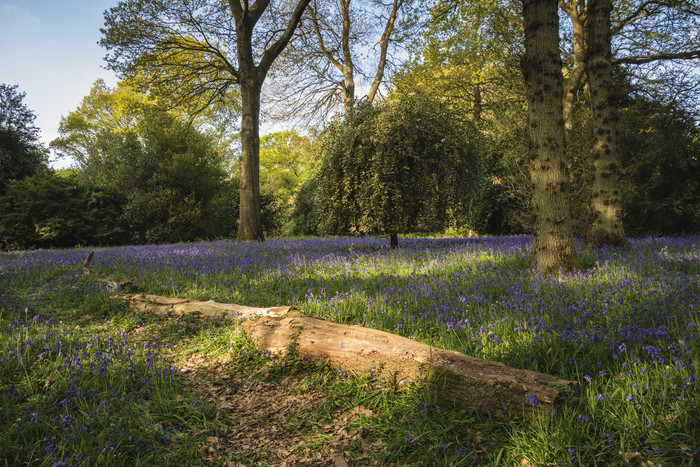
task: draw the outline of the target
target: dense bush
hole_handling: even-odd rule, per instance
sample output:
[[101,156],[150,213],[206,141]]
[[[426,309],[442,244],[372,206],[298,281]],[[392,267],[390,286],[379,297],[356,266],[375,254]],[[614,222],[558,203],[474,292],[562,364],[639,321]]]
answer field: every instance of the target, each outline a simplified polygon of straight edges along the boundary
[[375,107],[368,104],[359,105],[348,119],[332,123],[322,138],[322,163],[317,179],[319,186],[318,195],[322,216],[322,231],[326,233],[359,235],[381,233],[392,234],[394,242],[396,233],[417,232],[440,232],[455,220],[467,216],[477,181],[478,158],[474,130],[458,121],[440,101],[423,95],[404,95]]
[[620,145],[621,179],[625,216],[623,220],[627,235],[634,236],[657,235],[680,233],[700,233],[700,128],[690,115],[676,108],[655,103],[642,99],[637,99],[621,111]]
[[191,126],[166,112],[148,112],[134,131],[128,131],[107,155],[100,178],[105,184],[125,198],[122,217],[129,228],[132,243],[164,243],[218,237],[231,235],[235,228],[235,220],[227,216],[235,213],[230,209],[221,212],[226,174],[220,165],[210,139]]
[[8,182],[26,177],[45,169],[47,164],[46,151],[38,137],[39,129],[34,126],[35,114],[22,102],[26,94],[18,91],[18,85],[12,86],[0,83],[0,194],[3,193]]
[[319,234],[320,216],[318,203],[316,199],[316,194],[318,187],[316,179],[312,177],[304,182],[299,189],[296,195],[292,214],[293,228],[293,235],[308,236],[314,236]]
[[[619,116],[619,137],[618,142],[621,198],[623,203],[623,223],[626,234],[632,237],[700,232],[700,129],[692,116],[673,105],[663,105],[632,94],[621,101]],[[572,187],[572,212],[576,235],[583,235],[587,224],[587,205],[591,195],[589,182],[593,168],[589,154],[592,132],[585,106],[580,106],[574,116],[575,130],[569,137],[568,146]]]
[[104,244],[119,244],[128,241],[129,237],[124,225],[120,222],[122,201],[118,195],[108,189],[82,183],[74,176],[63,177],[50,172],[35,175],[19,180],[12,181],[7,185],[5,194],[0,197],[0,249],[70,247],[83,244],[97,245]]

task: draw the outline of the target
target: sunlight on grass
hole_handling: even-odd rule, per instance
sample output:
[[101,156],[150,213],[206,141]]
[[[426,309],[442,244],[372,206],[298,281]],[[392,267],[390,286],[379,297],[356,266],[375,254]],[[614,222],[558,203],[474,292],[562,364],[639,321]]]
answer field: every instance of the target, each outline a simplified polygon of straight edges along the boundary
[[[660,465],[688,465],[698,461],[700,340],[698,336],[700,296],[699,237],[636,239],[630,252],[611,249],[583,250],[580,257],[586,268],[558,280],[528,274],[530,239],[524,236],[463,239],[405,239],[399,249],[390,250],[383,238],[281,240],[241,243],[223,241],[189,244],[96,249],[89,277],[81,272],[87,249],[0,253],[0,396],[3,408],[0,433],[0,461],[86,465],[129,459],[128,464],[202,463],[206,436],[221,437],[224,429],[217,410],[186,384],[176,368],[221,372],[235,379],[247,374],[277,385],[293,376],[300,393],[323,392],[322,402],[314,408],[301,408],[283,427],[307,439],[289,452],[329,456],[328,438],[360,463],[414,463],[422,465],[537,464],[616,465],[642,461]],[[290,357],[278,358],[260,352],[231,321],[214,321],[207,323],[141,314],[125,309],[99,279],[103,274],[113,279],[128,278],[141,292],[259,306],[291,305],[304,314],[388,331],[442,348],[579,381],[582,391],[546,419],[524,420],[515,407],[490,418],[433,405],[433,396],[420,387],[392,388],[370,378],[349,379],[340,371]],[[228,458],[252,465],[275,464],[276,455],[268,446],[259,452],[230,454]]]

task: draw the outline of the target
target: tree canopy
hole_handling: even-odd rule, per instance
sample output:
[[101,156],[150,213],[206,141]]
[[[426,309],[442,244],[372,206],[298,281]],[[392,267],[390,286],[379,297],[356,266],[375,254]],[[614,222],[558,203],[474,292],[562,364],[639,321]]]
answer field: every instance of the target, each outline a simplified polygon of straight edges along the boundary
[[39,129],[34,125],[35,115],[23,102],[26,95],[18,90],[18,85],[0,84],[0,194],[4,191],[5,187],[10,180],[23,178],[32,175],[47,165],[47,154],[39,139]]
[[459,123],[439,100],[423,95],[404,95],[377,106],[367,103],[357,106],[347,119],[334,121],[322,136],[322,164],[317,177],[318,193],[322,216],[322,229],[325,233],[358,235],[384,233],[392,235],[392,246],[396,246],[398,233],[421,231],[439,231],[465,209],[475,182],[477,167],[477,147],[469,137],[470,131]]
[[251,4],[245,1],[184,0],[165,2],[153,0],[124,0],[105,14],[105,26],[101,43],[108,51],[107,59],[109,66],[124,76],[144,75],[160,89],[169,89],[184,102],[202,102],[204,108],[217,102],[225,102],[229,97],[229,88],[238,85],[241,101],[240,214],[238,237],[243,240],[260,240],[264,238],[262,226],[259,178],[259,139],[260,101],[262,86],[274,62],[292,38],[310,0],[291,2],[257,0]]
[[140,243],[159,243],[209,238],[230,235],[235,231],[235,207],[224,197],[231,196],[230,190],[226,190],[226,173],[222,170],[210,139],[189,125],[166,112],[151,111],[146,113],[136,128],[123,134],[107,155],[104,166],[104,183],[126,198],[122,216],[129,227],[133,240]]
[[422,14],[422,3],[417,0],[318,0],[311,3],[300,26],[299,34],[281,56],[281,66],[273,71],[272,91],[266,96],[273,104],[272,113],[275,117],[289,121],[308,123],[326,122],[336,112],[349,113],[355,101],[363,99],[373,102],[387,86],[391,74],[398,69],[405,57],[404,51],[416,29],[417,20]]

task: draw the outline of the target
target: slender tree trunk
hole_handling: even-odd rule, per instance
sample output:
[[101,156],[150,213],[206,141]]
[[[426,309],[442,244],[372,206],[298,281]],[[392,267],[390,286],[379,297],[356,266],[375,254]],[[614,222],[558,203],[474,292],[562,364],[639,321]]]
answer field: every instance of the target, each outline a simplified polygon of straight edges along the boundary
[[592,111],[592,125],[594,138],[591,153],[594,169],[591,191],[590,217],[589,228],[584,235],[587,246],[600,246],[604,244],[611,246],[629,247],[629,243],[625,235],[622,223],[622,206],[619,188],[619,167],[617,150],[618,124],[617,94],[615,89],[612,72],[611,33],[610,16],[612,9],[612,0],[591,0],[588,5],[587,34],[588,47],[586,57],[590,88]]
[[[242,110],[241,133],[240,184],[240,200],[238,240],[265,240],[262,228],[259,175],[259,121],[261,84],[253,76],[246,79],[241,79],[241,92]],[[246,75],[242,73],[242,78]]]
[[390,246],[392,249],[398,247],[398,234],[394,232],[390,234]]
[[321,24],[316,9],[310,8],[310,16],[316,36],[318,40],[321,53],[325,56],[328,61],[342,73],[343,77],[343,81],[338,83],[342,92],[344,105],[344,113],[347,119],[350,116],[355,100],[354,65],[351,51],[350,42],[351,21],[350,14],[350,4],[352,0],[340,0],[340,5],[342,18],[341,41],[341,46],[342,58],[334,56],[333,51],[327,48],[323,36]]
[[394,28],[395,21],[399,10],[402,7],[404,0],[394,0],[392,4],[392,9],[379,42],[380,48],[380,57],[376,73],[367,98],[368,102],[372,103],[376,96],[380,85],[382,81],[387,61],[387,55],[391,34]]
[[533,269],[539,273],[553,274],[574,269],[579,265],[573,242],[568,184],[565,156],[563,111],[562,95],[563,83],[561,60],[559,50],[559,23],[557,2],[550,0],[522,0],[525,36],[525,52],[521,65],[527,88],[530,168],[533,187],[533,203],[535,211],[535,226],[532,256]]
[[347,61],[343,69],[344,78],[343,85],[344,108],[344,112],[346,119],[350,117],[354,105],[355,99],[354,69],[351,60],[348,65]]
[[351,29],[350,6],[351,0],[340,0],[343,19],[342,30],[343,71],[344,79],[344,108],[346,118],[349,117],[354,105],[355,97],[354,68],[352,53],[350,46],[350,33]]
[[259,172],[259,132],[260,94],[265,75],[256,65],[253,54],[252,39],[255,22],[250,10],[237,20],[236,30],[242,117],[241,124],[240,190],[238,240],[264,240],[261,218]]
[[580,0],[569,0],[560,3],[561,9],[571,18],[573,37],[573,61],[569,73],[565,76],[564,83],[563,111],[565,131],[568,136],[572,129],[572,122],[571,120],[577,91],[581,83],[586,68],[585,59],[585,48],[584,15],[580,12],[578,7],[581,2]]

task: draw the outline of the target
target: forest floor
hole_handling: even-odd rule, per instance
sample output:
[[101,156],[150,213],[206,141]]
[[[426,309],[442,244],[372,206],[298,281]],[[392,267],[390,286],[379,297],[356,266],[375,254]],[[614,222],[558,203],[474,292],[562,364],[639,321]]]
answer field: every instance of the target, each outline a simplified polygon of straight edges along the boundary
[[[531,237],[404,239],[400,248],[390,249],[382,238],[274,239],[262,243],[224,241],[95,249],[90,275],[82,270],[88,249],[0,252],[0,465],[86,466],[91,465],[343,466],[602,465],[700,465],[700,405],[697,400],[700,375],[700,236],[631,239],[630,250],[578,248],[583,269],[556,279],[529,274]],[[217,319],[201,322],[192,317],[157,315],[128,308],[99,278],[103,275],[117,280],[130,279],[138,291],[164,296],[266,307],[289,305],[306,316],[389,332],[420,343],[577,382],[582,391],[544,417],[524,417],[524,407],[504,406],[503,413],[490,416],[439,404],[434,390],[418,383],[391,382],[373,374],[354,376],[322,363],[309,361],[293,351],[277,356],[258,348],[236,320]]]

